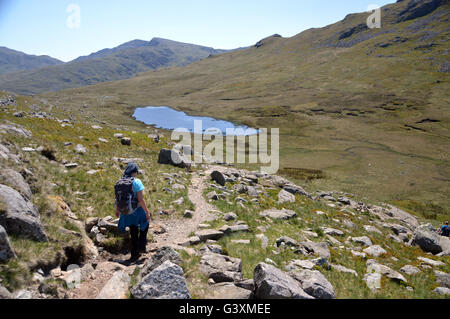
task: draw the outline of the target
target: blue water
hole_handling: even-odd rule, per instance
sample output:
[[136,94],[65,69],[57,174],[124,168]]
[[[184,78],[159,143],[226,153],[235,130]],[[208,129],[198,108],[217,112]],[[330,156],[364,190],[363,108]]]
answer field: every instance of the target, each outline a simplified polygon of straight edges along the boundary
[[[226,128],[241,129],[243,131],[228,135],[253,135],[258,134],[258,130],[244,126],[238,126],[230,122],[219,120],[209,117],[191,116],[181,111],[177,111],[169,107],[161,106],[159,107],[153,106],[142,108],[137,108],[132,116],[137,120],[161,129],[182,131],[181,129],[187,130],[192,133],[201,134],[211,134],[220,131],[223,135],[227,135]],[[198,128],[194,131],[194,120],[198,120],[202,121],[201,126],[201,132]]]

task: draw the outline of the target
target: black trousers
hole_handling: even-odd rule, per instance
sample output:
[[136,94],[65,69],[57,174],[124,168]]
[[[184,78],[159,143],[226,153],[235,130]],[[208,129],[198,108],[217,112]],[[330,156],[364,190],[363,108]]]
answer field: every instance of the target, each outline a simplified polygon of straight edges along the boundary
[[138,255],[140,251],[145,251],[147,243],[147,235],[149,227],[147,227],[144,231],[142,230],[137,226],[130,226],[131,244],[131,255],[133,256]]

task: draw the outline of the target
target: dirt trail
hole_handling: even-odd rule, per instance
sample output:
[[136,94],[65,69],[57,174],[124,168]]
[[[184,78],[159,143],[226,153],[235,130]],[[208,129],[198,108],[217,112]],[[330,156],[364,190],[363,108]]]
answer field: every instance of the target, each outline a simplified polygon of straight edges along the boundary
[[191,180],[191,185],[188,190],[188,195],[190,200],[195,206],[195,211],[192,218],[188,219],[175,218],[166,220],[156,220],[155,223],[162,225],[166,230],[165,234],[155,236],[156,243],[150,243],[147,247],[148,253],[141,256],[140,260],[135,264],[128,266],[119,262],[127,259],[130,255],[111,255],[105,254],[98,257],[96,270],[88,276],[88,279],[82,282],[79,287],[71,290],[67,293],[70,299],[95,299],[101,290],[116,271],[122,270],[131,275],[137,266],[144,263],[146,259],[150,258],[153,252],[160,247],[167,245],[174,245],[188,238],[190,234],[198,229],[198,225],[204,222],[214,220],[217,216],[209,212],[216,209],[213,205],[209,204],[203,197],[203,192],[208,182],[210,174],[217,167],[209,167],[203,172],[205,176],[200,176],[198,172],[193,173]]

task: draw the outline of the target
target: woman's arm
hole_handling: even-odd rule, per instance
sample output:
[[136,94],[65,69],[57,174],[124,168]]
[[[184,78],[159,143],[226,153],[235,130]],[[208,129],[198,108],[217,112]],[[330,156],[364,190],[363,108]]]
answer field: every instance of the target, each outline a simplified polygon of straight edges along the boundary
[[146,214],[148,222],[150,219],[150,213],[147,208],[146,205],[143,195],[143,191],[139,191],[141,192],[137,192],[137,198],[140,205],[144,210]]

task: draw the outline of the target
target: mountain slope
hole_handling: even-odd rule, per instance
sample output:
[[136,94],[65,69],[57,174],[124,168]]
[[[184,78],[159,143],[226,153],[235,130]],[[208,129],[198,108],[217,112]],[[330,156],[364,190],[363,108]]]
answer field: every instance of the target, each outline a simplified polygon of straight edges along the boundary
[[20,72],[0,77],[0,89],[23,94],[32,94],[49,91],[56,91],[61,89],[79,87],[96,83],[130,78],[138,73],[163,67],[175,66],[183,66],[207,57],[212,54],[219,54],[225,52],[224,50],[216,50],[212,48],[182,43],[164,39],[155,38],[150,42],[138,40],[132,41],[112,49],[105,49],[85,57],[81,57],[63,65],[42,68],[37,70]]
[[111,121],[117,125],[140,126],[124,116],[132,115],[136,106],[155,105],[167,105],[187,112],[192,115],[203,115],[239,122],[254,127],[280,127],[280,165],[286,174],[300,175],[303,169],[322,170],[328,178],[312,181],[317,188],[339,189],[386,201],[398,202],[421,211],[448,211],[450,204],[447,194],[450,190],[450,157],[449,66],[448,46],[450,1],[423,1],[402,1],[382,8],[382,28],[373,30],[363,27],[369,15],[365,13],[348,15],[344,20],[320,29],[310,29],[291,38],[273,36],[260,41],[257,46],[208,58],[183,68],[172,68],[144,73],[127,80],[102,84],[43,95],[53,105],[63,105],[76,111],[84,104],[91,106],[90,111],[106,121]]
[[22,71],[27,70],[31,70],[49,66],[63,64],[64,62],[58,60],[47,56],[40,56],[30,55],[4,47],[0,47],[0,75],[10,73]]

